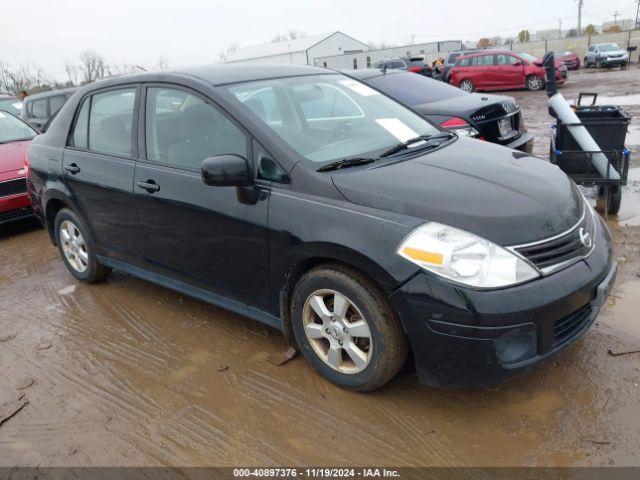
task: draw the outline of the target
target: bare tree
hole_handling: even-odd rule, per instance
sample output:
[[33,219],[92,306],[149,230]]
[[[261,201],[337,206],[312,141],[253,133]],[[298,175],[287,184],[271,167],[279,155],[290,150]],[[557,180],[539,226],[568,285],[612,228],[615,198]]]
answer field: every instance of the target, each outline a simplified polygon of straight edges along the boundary
[[65,71],[71,84],[76,85],[78,84],[78,67],[69,60],[65,60],[64,65]]
[[368,43],[371,50],[379,50],[392,48],[396,45],[390,43],[384,42],[378,42],[370,41]]
[[270,43],[274,43],[301,38],[305,37],[307,35],[302,30],[290,29],[287,33],[283,34],[277,34],[271,39]]
[[[155,65],[155,69],[158,70],[165,70],[169,69],[169,63],[166,57],[162,56],[159,56]],[[236,47],[237,49],[237,45],[236,43]]]
[[222,62],[226,62],[228,61],[230,56],[237,51],[239,47],[238,43],[233,43],[227,47],[226,50],[221,50],[218,55],[220,61]]
[[9,64],[4,62],[0,62],[0,90],[4,89],[9,92],[17,95],[23,90],[39,91],[51,89],[51,85],[54,83],[39,66],[32,64],[26,64],[14,68]]
[[84,84],[92,82],[105,76],[108,72],[107,66],[103,57],[94,50],[86,50],[81,52],[78,58],[80,62],[79,69],[83,77],[82,83]]

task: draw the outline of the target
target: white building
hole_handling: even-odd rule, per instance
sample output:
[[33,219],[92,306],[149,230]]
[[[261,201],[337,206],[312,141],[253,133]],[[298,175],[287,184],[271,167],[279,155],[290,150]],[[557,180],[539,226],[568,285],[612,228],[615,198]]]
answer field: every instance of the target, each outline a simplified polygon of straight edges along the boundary
[[628,18],[624,18],[626,19],[622,19],[615,21],[608,21],[603,23],[601,29],[603,32],[610,28],[614,26],[618,26],[623,31],[633,30],[635,27],[635,20]]
[[312,62],[315,66],[334,69],[362,69],[367,68],[379,61],[393,59],[401,57],[419,57],[431,62],[439,57],[445,57],[449,52],[461,49],[465,45],[460,40],[446,41],[400,46],[377,50],[366,50],[362,52],[344,52],[343,54],[315,57]]
[[314,65],[314,59],[324,57],[365,51],[369,50],[368,44],[359,41],[341,32],[335,32],[308,36],[296,39],[241,48],[229,55],[228,62],[257,62],[284,63],[308,65]]

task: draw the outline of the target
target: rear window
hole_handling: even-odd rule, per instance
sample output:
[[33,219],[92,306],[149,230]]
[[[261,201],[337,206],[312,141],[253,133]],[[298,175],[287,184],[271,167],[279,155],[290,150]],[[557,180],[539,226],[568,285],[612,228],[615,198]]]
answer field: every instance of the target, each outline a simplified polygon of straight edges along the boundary
[[45,98],[44,99],[34,100],[31,108],[32,116],[36,118],[48,118],[48,110],[47,105],[49,100]]
[[56,95],[58,96],[54,96],[50,97],[50,112],[51,116],[55,115],[66,102],[68,98],[64,95]]
[[380,76],[370,79],[367,82],[392,97],[412,106],[439,101],[446,100],[461,96],[468,95],[466,92],[442,82],[430,79],[423,76],[407,73],[399,73]]

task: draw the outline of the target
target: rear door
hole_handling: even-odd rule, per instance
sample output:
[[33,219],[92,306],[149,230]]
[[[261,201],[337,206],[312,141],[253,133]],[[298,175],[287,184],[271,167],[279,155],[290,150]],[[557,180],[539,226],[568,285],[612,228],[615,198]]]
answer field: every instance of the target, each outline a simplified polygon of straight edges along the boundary
[[216,155],[234,154],[250,158],[252,148],[248,134],[221,109],[195,91],[162,84],[149,84],[144,87],[145,109],[140,136],[142,153],[137,163],[134,186],[143,260],[146,268],[161,274],[262,309],[268,308],[268,291],[267,211],[269,194],[269,183],[257,185],[253,201],[246,196],[247,190],[242,188],[206,186],[201,179],[201,161]]
[[524,67],[522,61],[514,56],[506,53],[504,54],[498,54],[494,56],[494,65],[492,69],[492,74],[495,78],[492,79],[492,84],[501,88],[519,88],[524,86]]
[[494,55],[490,54],[491,55],[480,55],[472,58],[472,63],[474,75],[473,76],[476,88],[489,88],[497,86],[498,77],[496,69],[494,65]]
[[134,126],[137,121],[137,104],[140,88],[136,85],[127,85],[99,91],[86,96],[79,105],[63,159],[63,173],[65,181],[76,203],[76,208],[88,224],[99,252],[117,259],[128,260],[135,258],[137,245],[137,220],[133,203],[133,179],[135,164],[137,130]]

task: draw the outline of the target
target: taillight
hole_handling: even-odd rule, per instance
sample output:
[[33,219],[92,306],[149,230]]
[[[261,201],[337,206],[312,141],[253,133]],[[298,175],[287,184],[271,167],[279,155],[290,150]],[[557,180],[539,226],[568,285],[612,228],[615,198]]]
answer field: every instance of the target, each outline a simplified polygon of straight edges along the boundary
[[25,153],[24,162],[24,166],[23,170],[26,177],[29,177],[30,173],[30,161],[28,155],[28,153]]
[[416,73],[420,73],[423,69],[423,67],[415,66],[411,66],[410,68],[409,66],[407,70],[410,72]]
[[470,137],[477,137],[479,133],[476,129],[469,125],[467,121],[458,117],[452,117],[441,123],[441,126],[458,134]]

